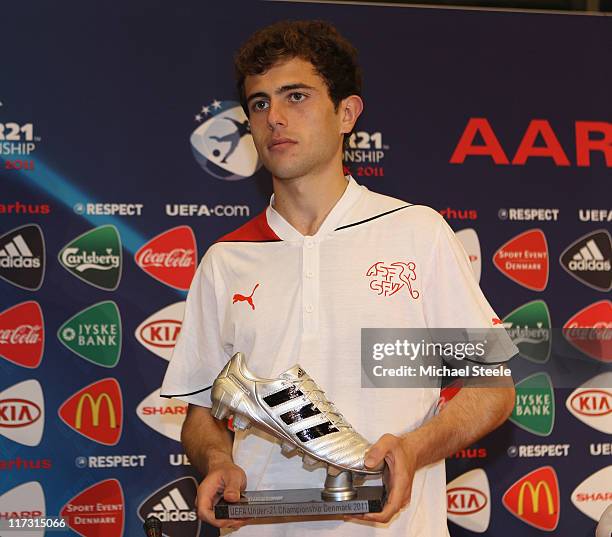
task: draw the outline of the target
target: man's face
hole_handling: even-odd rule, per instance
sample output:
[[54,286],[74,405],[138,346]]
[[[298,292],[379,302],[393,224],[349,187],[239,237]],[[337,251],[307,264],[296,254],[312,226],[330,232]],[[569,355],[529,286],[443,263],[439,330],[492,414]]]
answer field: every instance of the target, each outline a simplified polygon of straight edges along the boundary
[[299,58],[293,58],[276,64],[263,74],[247,76],[244,83],[252,135],[259,155],[265,167],[278,179],[291,179],[326,170],[335,165],[336,159],[340,163],[343,137],[339,112],[335,111],[324,80],[318,75],[311,63]]

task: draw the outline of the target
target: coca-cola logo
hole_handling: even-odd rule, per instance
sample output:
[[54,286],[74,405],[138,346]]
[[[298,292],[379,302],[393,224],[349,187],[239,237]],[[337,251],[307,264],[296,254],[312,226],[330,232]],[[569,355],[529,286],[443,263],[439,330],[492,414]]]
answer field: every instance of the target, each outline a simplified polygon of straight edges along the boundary
[[25,427],[32,424],[38,420],[42,414],[41,408],[35,403],[26,399],[16,398],[9,398],[0,400],[0,427],[6,427],[10,428]]
[[149,248],[142,251],[137,258],[137,263],[143,268],[150,267],[183,268],[187,268],[195,264],[194,250],[181,248],[176,248],[168,252],[156,252]]
[[37,344],[41,341],[42,325],[34,325],[24,324],[12,329],[0,329],[0,344],[28,344],[30,345]]

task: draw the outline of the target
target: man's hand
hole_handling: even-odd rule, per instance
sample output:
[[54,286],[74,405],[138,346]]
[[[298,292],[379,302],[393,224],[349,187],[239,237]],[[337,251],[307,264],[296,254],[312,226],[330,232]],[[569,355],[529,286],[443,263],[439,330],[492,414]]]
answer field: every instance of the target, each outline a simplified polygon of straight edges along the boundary
[[214,505],[221,496],[228,502],[235,502],[239,500],[241,491],[245,490],[246,486],[246,476],[244,470],[229,460],[215,465],[210,465],[208,474],[198,487],[197,497],[196,502],[198,517],[207,523],[218,528],[229,528],[236,529],[241,527],[248,523],[250,519],[231,519],[224,520],[215,518],[214,509]]
[[376,522],[389,522],[398,511],[409,503],[411,493],[413,477],[416,470],[416,458],[414,454],[405,449],[404,439],[390,434],[385,434],[370,448],[366,455],[365,464],[367,468],[376,468],[383,460],[386,464],[383,477],[387,492],[387,500],[382,512],[378,513],[370,513],[355,517],[357,519]]

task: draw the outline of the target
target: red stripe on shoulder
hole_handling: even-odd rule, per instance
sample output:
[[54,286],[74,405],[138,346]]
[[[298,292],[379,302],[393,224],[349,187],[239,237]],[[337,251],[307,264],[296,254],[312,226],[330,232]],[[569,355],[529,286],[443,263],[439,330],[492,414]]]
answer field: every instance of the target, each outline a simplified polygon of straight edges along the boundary
[[257,242],[280,241],[280,239],[268,224],[266,216],[266,209],[264,211],[246,223],[242,226],[217,240],[216,242]]

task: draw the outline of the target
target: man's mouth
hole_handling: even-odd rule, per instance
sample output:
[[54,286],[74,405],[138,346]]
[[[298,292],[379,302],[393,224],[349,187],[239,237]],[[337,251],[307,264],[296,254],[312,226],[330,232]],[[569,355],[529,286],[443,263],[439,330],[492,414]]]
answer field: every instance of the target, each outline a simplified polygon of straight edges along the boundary
[[294,140],[289,138],[276,138],[271,141],[268,145],[268,150],[277,150],[286,148],[297,143],[298,142]]

